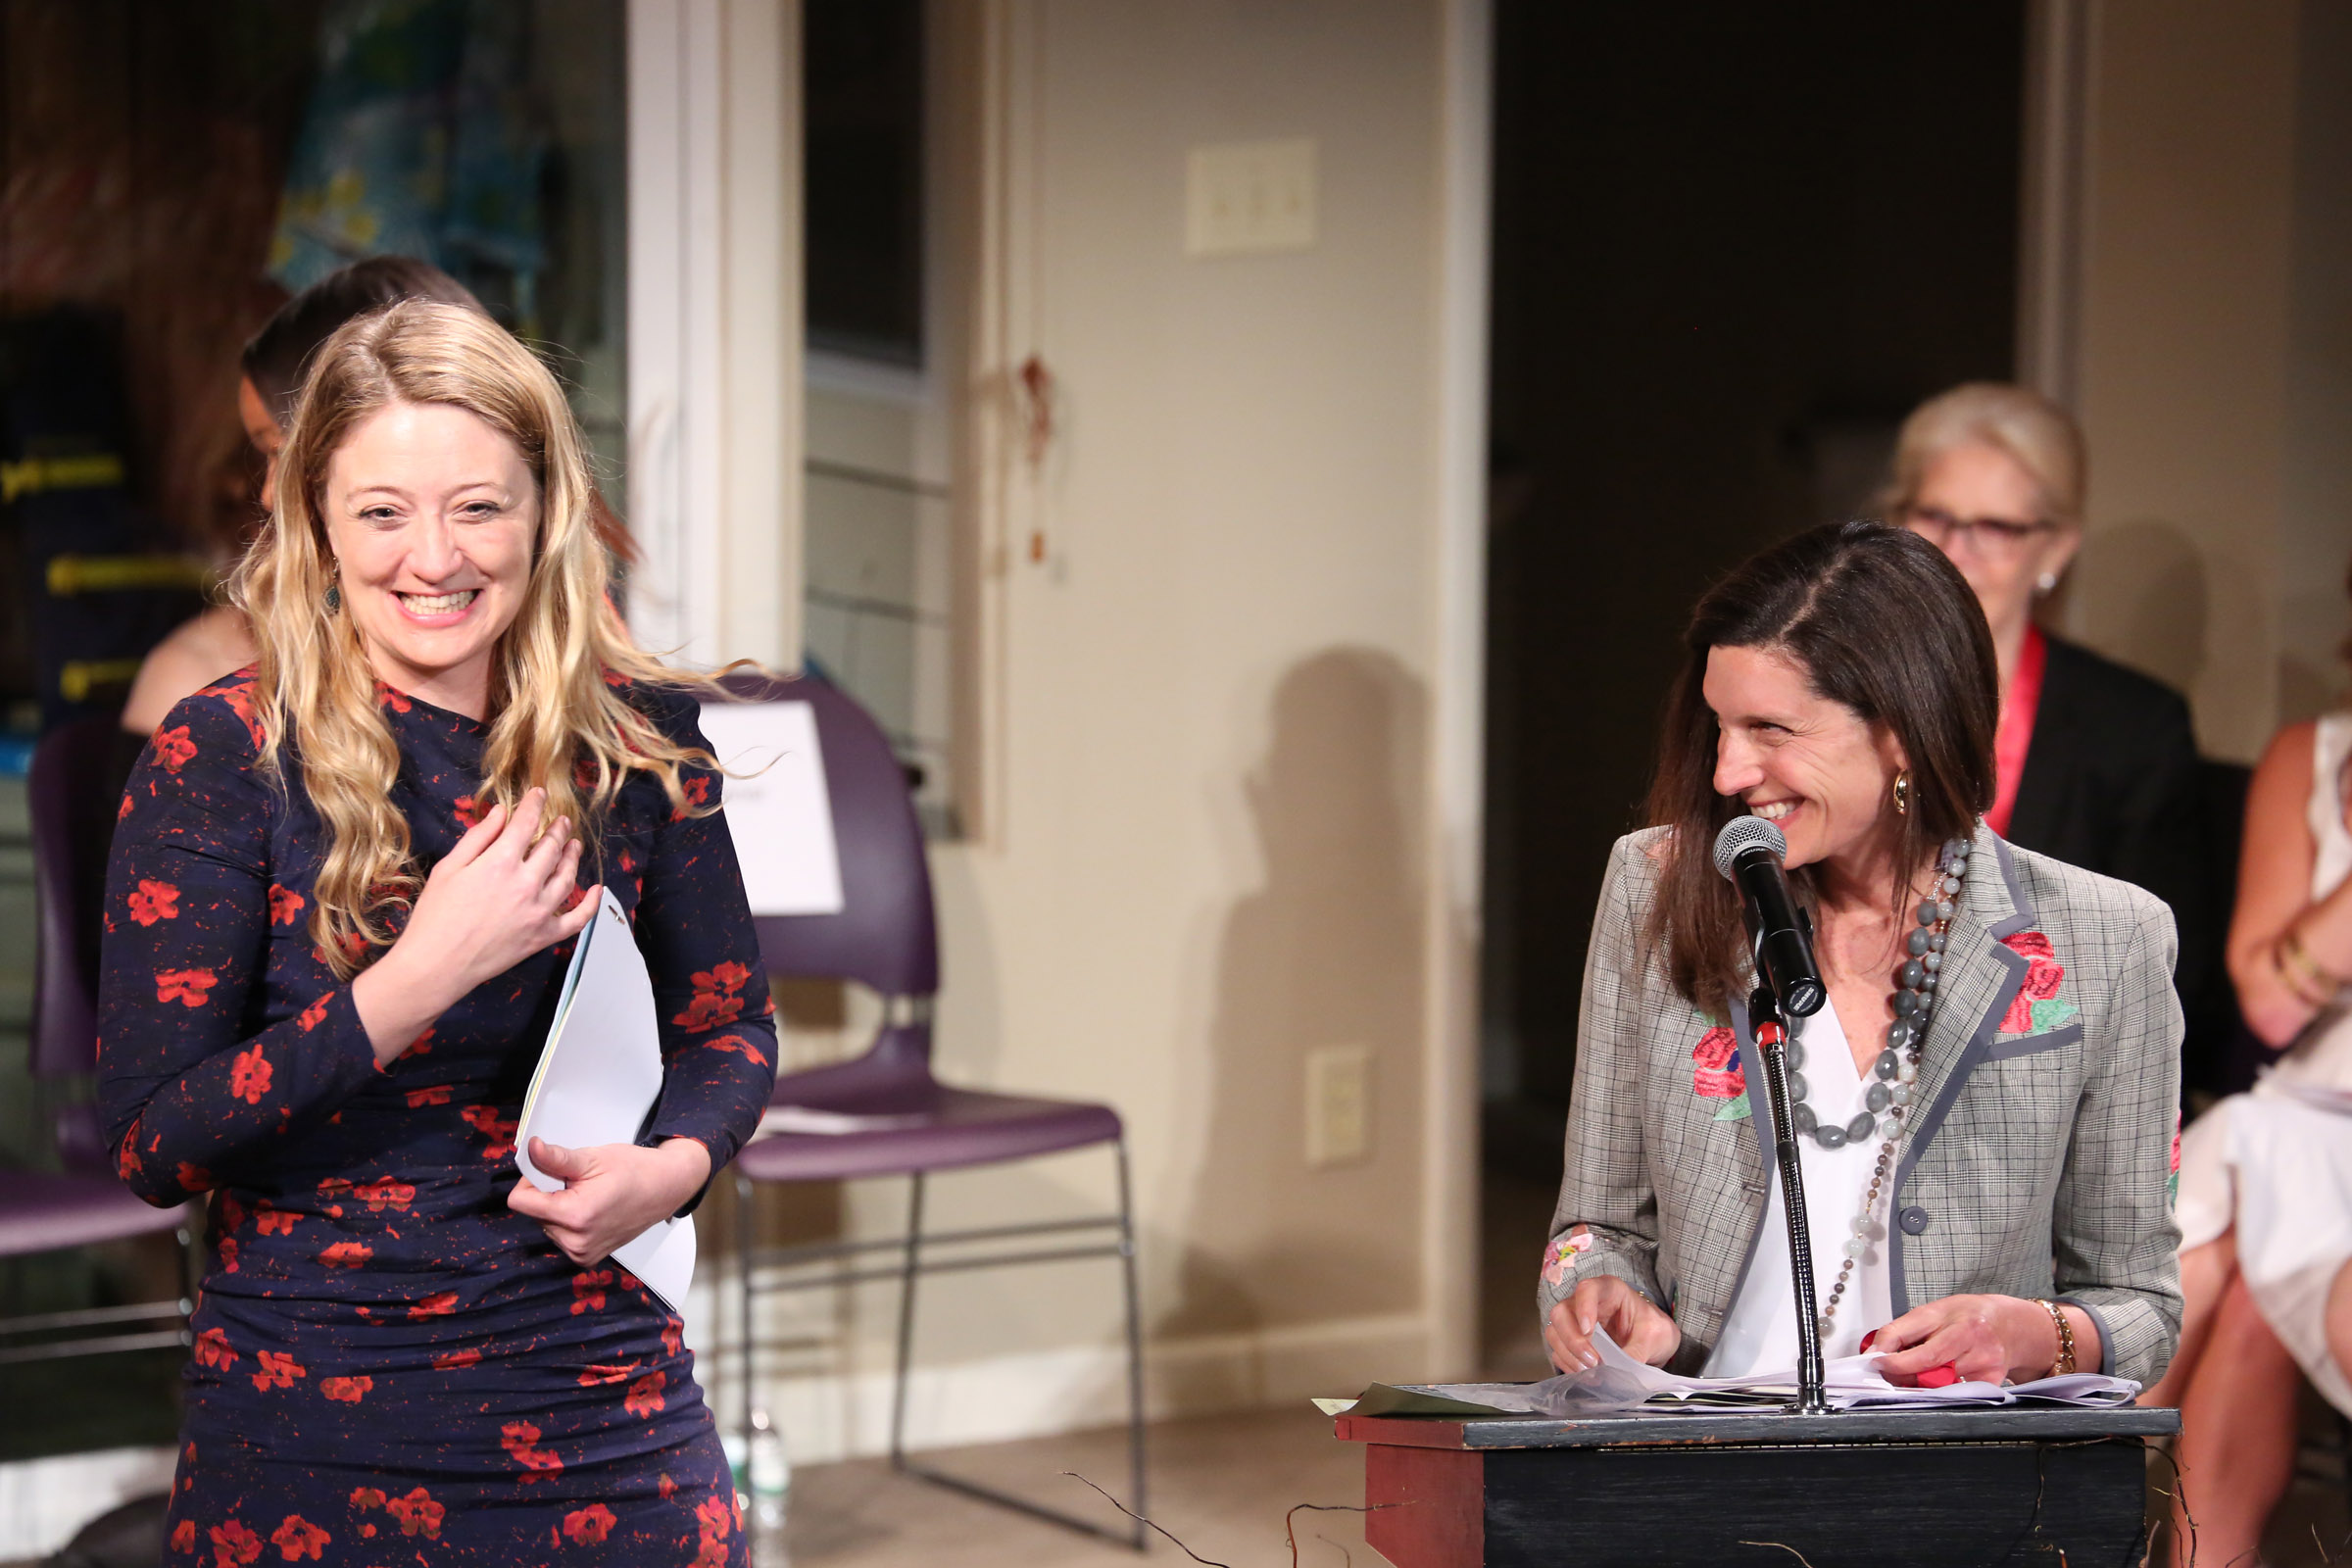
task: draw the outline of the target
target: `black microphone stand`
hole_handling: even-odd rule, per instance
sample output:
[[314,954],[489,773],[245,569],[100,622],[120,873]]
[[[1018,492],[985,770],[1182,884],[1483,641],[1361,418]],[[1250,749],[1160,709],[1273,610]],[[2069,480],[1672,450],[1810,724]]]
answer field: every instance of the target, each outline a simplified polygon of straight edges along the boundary
[[1818,1300],[1796,1133],[1792,1119],[1786,1052],[1786,1026],[1780,1000],[1768,981],[1760,979],[1749,1001],[1749,1025],[1761,1056],[1784,1200],[1795,1302],[1798,1350],[1798,1396],[1790,1411],[1799,1414],[1832,1414],[1825,1393],[1826,1373],[1820,1342]]

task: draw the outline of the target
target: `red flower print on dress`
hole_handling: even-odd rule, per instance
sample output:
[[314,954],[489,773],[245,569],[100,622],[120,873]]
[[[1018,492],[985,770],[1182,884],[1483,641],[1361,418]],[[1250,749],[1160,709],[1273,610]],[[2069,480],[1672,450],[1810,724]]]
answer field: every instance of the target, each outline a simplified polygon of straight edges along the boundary
[[1743,1068],[1735,1032],[1726,1026],[1714,1026],[1703,1034],[1692,1053],[1694,1063],[1693,1090],[1700,1098],[1730,1100],[1746,1093]]
[[307,1005],[296,1021],[305,1033],[312,1032],[326,1016],[332,1005],[332,993],[318,997]]
[[450,1291],[430,1294],[410,1307],[407,1315],[411,1320],[454,1314],[458,1299],[457,1292]]
[[222,1525],[212,1528],[208,1533],[215,1549],[215,1568],[236,1568],[240,1565],[252,1563],[258,1558],[264,1544],[260,1537],[236,1519],[231,1518]]
[[178,1001],[190,1008],[203,1006],[209,999],[207,994],[219,982],[213,971],[202,969],[158,971],[155,978],[159,1003]]
[[662,1392],[666,1383],[666,1373],[657,1370],[646,1374],[632,1384],[624,1400],[624,1407],[629,1413],[649,1420],[664,1408],[665,1402]]
[[706,1042],[708,1048],[724,1053],[742,1053],[753,1065],[765,1066],[768,1060],[759,1049],[739,1035],[724,1035]]
[[429,1105],[446,1105],[451,1102],[452,1087],[444,1084],[410,1090],[405,1093],[408,1108],[415,1109]]
[[271,923],[293,926],[307,903],[303,895],[273,883],[269,889],[268,900]]
[[235,1237],[223,1237],[216,1245],[216,1256],[223,1273],[239,1272],[239,1243]]
[[211,1190],[215,1185],[215,1179],[209,1170],[181,1160],[177,1165],[174,1178],[183,1191],[194,1193]]
[[563,1470],[563,1461],[553,1450],[535,1447],[542,1431],[539,1427],[526,1421],[502,1425],[502,1446],[515,1461],[533,1474],[522,1477],[526,1482]]
[[682,1353],[682,1319],[672,1317],[666,1320],[661,1334],[661,1340],[665,1353],[675,1357]]
[[197,748],[191,737],[189,725],[181,725],[167,731],[160,731],[155,735],[153,744],[158,760],[169,773],[176,775],[182,767],[197,755]]
[[355,1241],[344,1241],[332,1244],[322,1250],[319,1256],[320,1263],[328,1268],[341,1267],[357,1269],[372,1254],[372,1250],[365,1244]]
[[287,1516],[270,1538],[272,1544],[278,1546],[285,1561],[321,1560],[321,1547],[331,1540],[326,1531],[305,1520],[297,1513]]
[[251,1377],[257,1391],[266,1392],[271,1388],[290,1388],[295,1380],[307,1376],[307,1370],[288,1354],[264,1349],[256,1352],[261,1369]]
[[455,1370],[478,1364],[481,1358],[479,1350],[471,1348],[445,1353],[434,1358],[433,1365],[437,1370]]
[[465,828],[469,830],[480,825],[487,813],[487,808],[479,805],[472,794],[458,796],[453,803],[453,813],[457,821]]
[[490,1141],[482,1152],[484,1159],[501,1160],[513,1152],[513,1139],[518,1125],[518,1119],[500,1116],[496,1108],[488,1105],[477,1104],[463,1107],[461,1117]]
[[151,926],[162,920],[175,918],[178,912],[179,890],[172,883],[141,878],[137,887],[127,898],[128,912],[142,926]]
[[707,807],[710,780],[708,775],[696,777],[686,782],[681,789],[682,804],[672,811],[671,822],[682,822]]
[[127,818],[133,808],[133,799],[129,793],[125,792],[118,807],[118,822]]
[[1999,1025],[1999,1033],[2022,1033],[2058,1026],[2075,1013],[2072,1004],[2060,1003],[2051,1008],[2040,1008],[2038,1004],[2054,1002],[2066,971],[2055,959],[2054,950],[2046,935],[2037,931],[2024,931],[1999,939],[2002,945],[2028,959],[2028,969]]
[[232,1096],[250,1104],[258,1104],[270,1089],[273,1074],[272,1067],[264,1055],[262,1047],[258,1044],[234,1056],[230,1084]]
[[413,710],[413,704],[407,696],[378,679],[376,683],[376,697],[379,705],[399,713],[407,713]]
[[575,1275],[571,1283],[576,1298],[570,1309],[573,1316],[592,1310],[603,1310],[606,1301],[605,1289],[612,1283],[612,1272],[609,1269],[583,1272]]
[[222,1328],[216,1327],[205,1330],[198,1335],[194,1347],[194,1355],[198,1365],[218,1369],[225,1369],[234,1363],[238,1357]]
[[264,1236],[274,1234],[291,1235],[299,1216],[294,1212],[278,1209],[265,1201],[258,1201],[255,1210],[257,1232]]
[[196,1527],[194,1520],[183,1519],[175,1526],[170,1539],[171,1549],[184,1553],[195,1550]]
[[575,1544],[583,1544],[603,1543],[617,1520],[612,1509],[601,1503],[593,1503],[586,1507],[566,1514],[562,1527],[564,1535]]
[[696,1513],[699,1535],[699,1549],[692,1568],[726,1568],[729,1560],[728,1539],[738,1522],[734,1517],[732,1498],[710,1497],[697,1505]]
[[385,1177],[357,1185],[354,1189],[354,1197],[367,1202],[370,1212],[380,1212],[387,1208],[407,1211],[416,1195],[415,1186],[390,1177]]
[[436,1539],[446,1512],[445,1505],[432,1499],[425,1488],[417,1487],[403,1497],[387,1498],[384,1505],[390,1514],[401,1521],[404,1535]]
[[366,1376],[352,1377],[333,1377],[322,1380],[319,1386],[320,1393],[329,1399],[356,1404],[372,1387],[372,1379]]
[[253,698],[254,682],[248,681],[219,683],[203,695],[219,696],[235,712],[244,724],[257,751],[265,746],[265,737],[257,714]]
[[636,1373],[638,1362],[632,1361],[626,1363],[611,1364],[590,1363],[575,1380],[581,1387],[593,1387],[628,1381]]
[[711,971],[694,973],[690,978],[695,992],[686,1010],[672,1018],[675,1025],[694,1031],[704,1031],[734,1020],[742,1012],[743,1001],[737,994],[751,976],[747,965],[730,960],[715,965]]

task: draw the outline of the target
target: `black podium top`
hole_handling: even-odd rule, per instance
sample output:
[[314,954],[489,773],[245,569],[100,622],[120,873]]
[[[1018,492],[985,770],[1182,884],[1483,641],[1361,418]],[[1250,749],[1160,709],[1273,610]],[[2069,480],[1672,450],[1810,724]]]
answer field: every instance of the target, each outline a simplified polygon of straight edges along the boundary
[[2011,1406],[1875,1409],[1807,1416],[1777,1412],[1647,1410],[1578,1419],[1503,1418],[1472,1419],[1419,1416],[1336,1417],[1337,1435],[1341,1440],[1420,1447],[1494,1449],[1622,1446],[1947,1443],[2026,1443],[2152,1438],[2178,1434],[2181,1423],[2178,1409],[2130,1406],[2115,1408]]

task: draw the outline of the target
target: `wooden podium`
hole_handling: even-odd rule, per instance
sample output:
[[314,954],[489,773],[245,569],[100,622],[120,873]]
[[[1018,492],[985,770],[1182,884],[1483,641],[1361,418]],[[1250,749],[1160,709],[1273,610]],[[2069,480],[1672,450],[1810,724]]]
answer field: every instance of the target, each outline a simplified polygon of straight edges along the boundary
[[1820,1568],[2016,1564],[2100,1568],[2139,1563],[2143,1550],[2144,1441],[2180,1430],[2176,1409],[1994,1408],[1800,1414],[1650,1412],[1573,1420],[1337,1416],[1337,1437],[1366,1446],[1366,1541],[1398,1568],[1534,1568],[1538,1565],[1753,1564]]

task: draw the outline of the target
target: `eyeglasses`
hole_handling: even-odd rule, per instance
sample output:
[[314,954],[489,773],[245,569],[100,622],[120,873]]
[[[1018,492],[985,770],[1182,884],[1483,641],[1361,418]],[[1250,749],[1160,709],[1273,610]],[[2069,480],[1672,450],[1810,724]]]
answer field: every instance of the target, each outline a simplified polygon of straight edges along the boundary
[[1935,538],[1939,545],[1971,545],[1980,549],[2013,552],[2022,548],[2033,536],[2053,529],[2056,525],[2045,518],[2022,521],[1985,516],[1963,519],[1940,508],[1907,505],[1900,509],[1901,519],[1908,528]]

